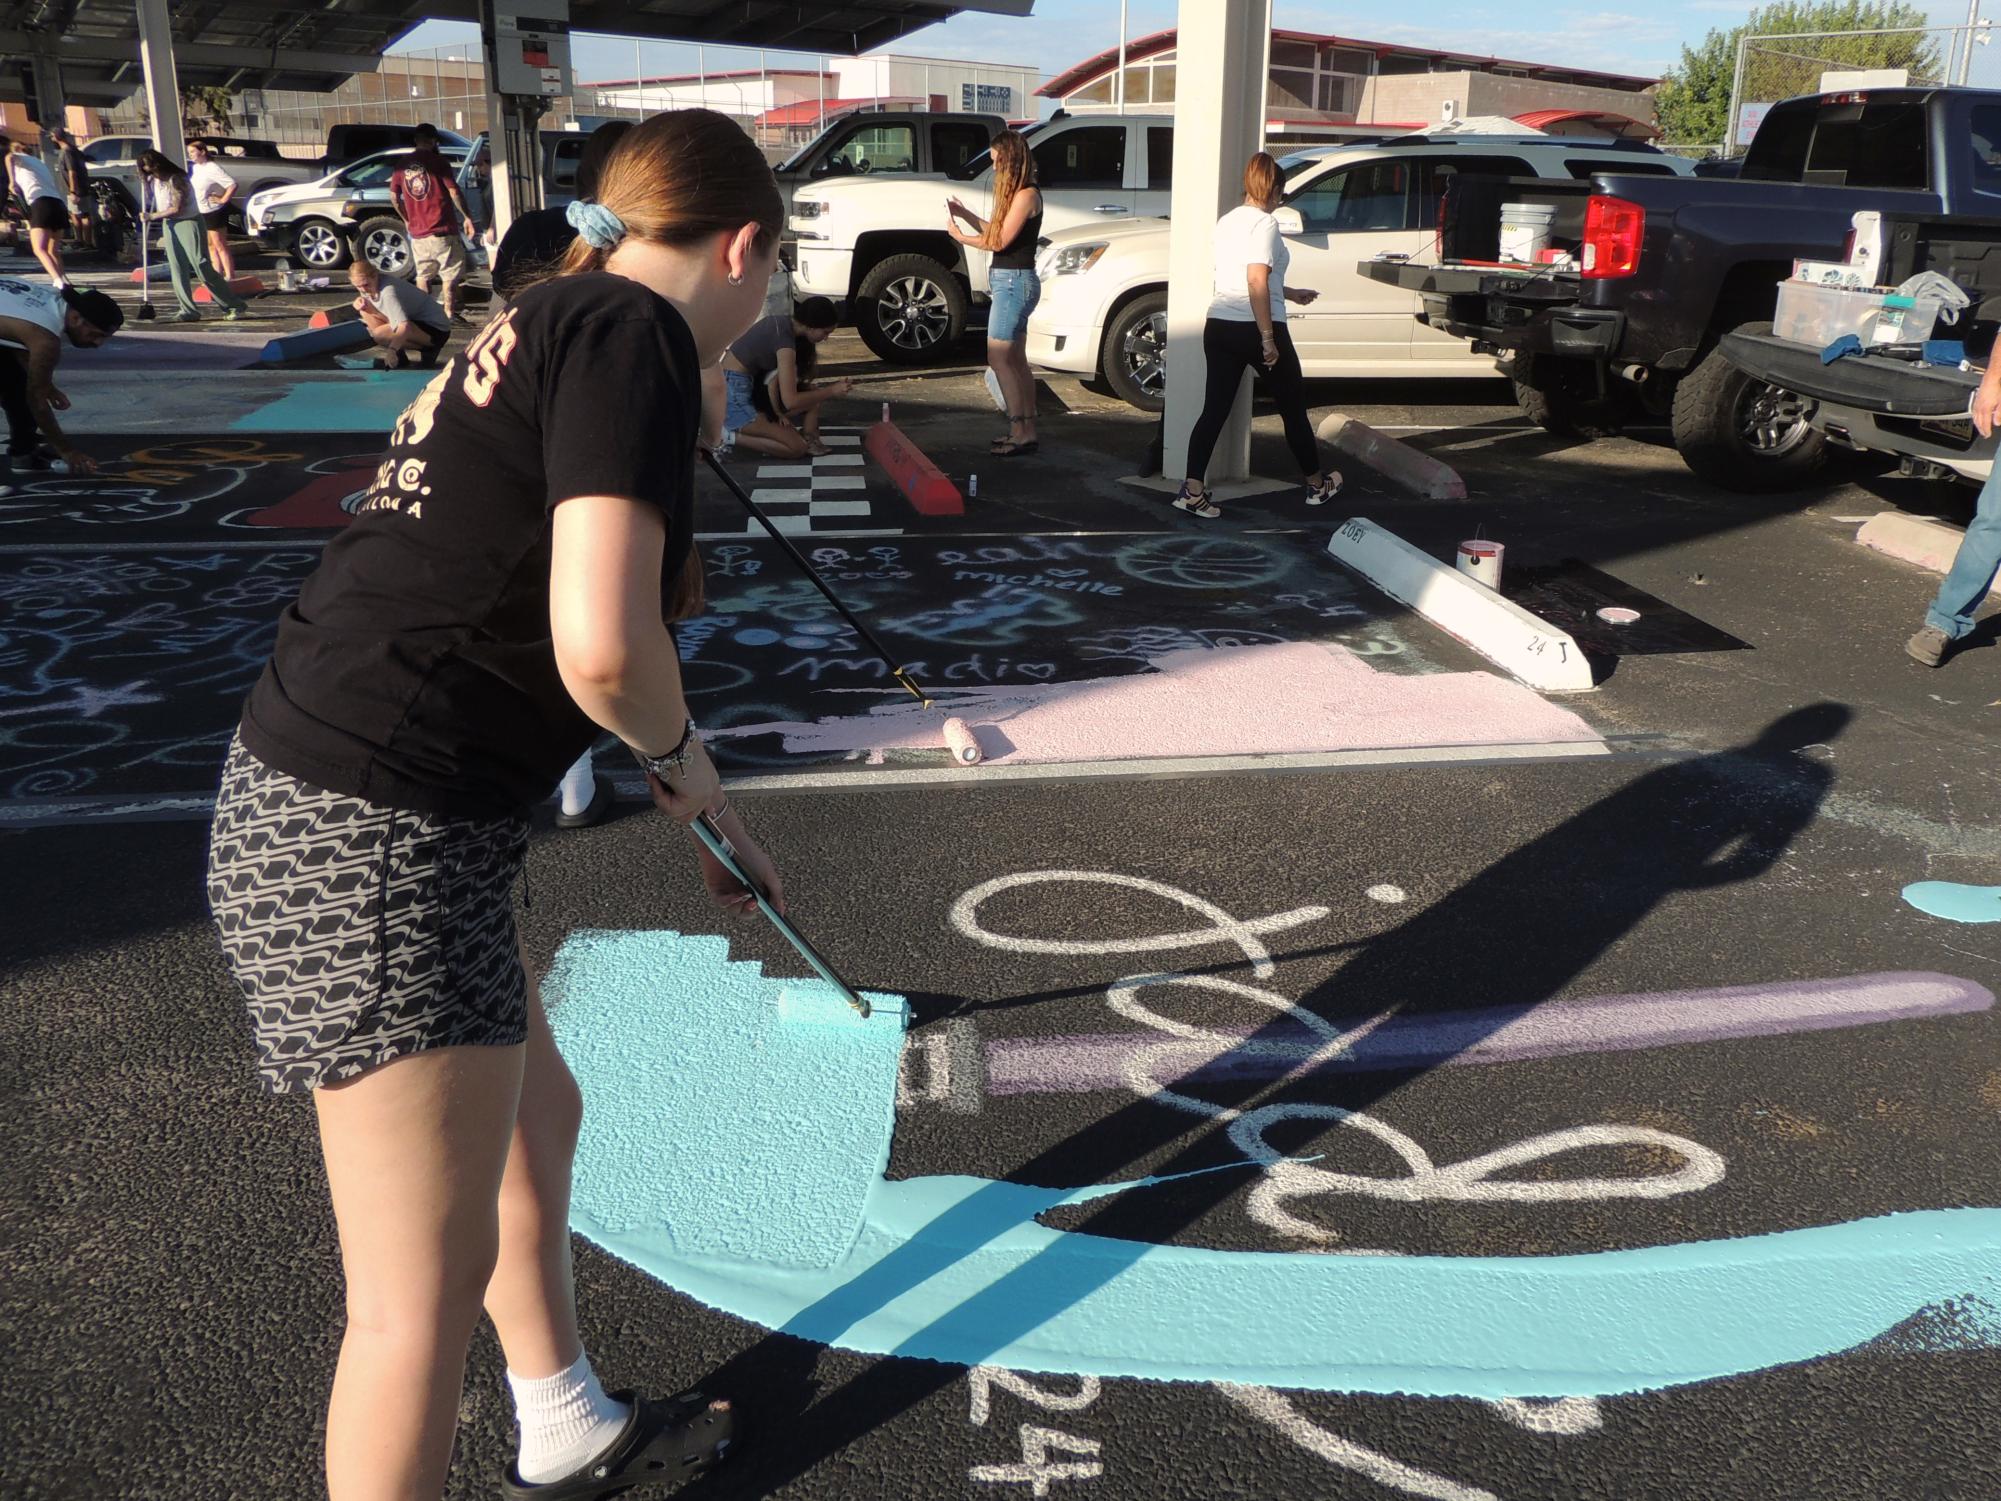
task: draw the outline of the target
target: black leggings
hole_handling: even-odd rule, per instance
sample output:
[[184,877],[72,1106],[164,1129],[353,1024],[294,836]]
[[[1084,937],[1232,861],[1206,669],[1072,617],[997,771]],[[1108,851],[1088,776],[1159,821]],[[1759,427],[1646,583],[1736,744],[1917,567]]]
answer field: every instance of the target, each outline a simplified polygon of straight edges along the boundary
[[1260,330],[1255,322],[1210,318],[1204,323],[1203,344],[1207,369],[1204,407],[1190,435],[1185,474],[1203,484],[1216,443],[1236,401],[1244,371],[1257,371],[1281,410],[1287,444],[1303,475],[1320,472],[1317,444],[1305,407],[1300,361],[1284,323],[1273,324],[1279,360],[1269,369],[1264,368]]

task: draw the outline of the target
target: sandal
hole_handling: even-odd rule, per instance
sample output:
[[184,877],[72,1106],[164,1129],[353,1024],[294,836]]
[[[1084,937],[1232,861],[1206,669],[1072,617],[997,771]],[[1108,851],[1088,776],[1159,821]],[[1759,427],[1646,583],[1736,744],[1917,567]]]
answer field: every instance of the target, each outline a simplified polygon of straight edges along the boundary
[[1341,490],[1344,482],[1342,475],[1330,471],[1323,478],[1319,486],[1309,492],[1305,503],[1311,506],[1318,506],[1326,504],[1336,498]]
[[602,1455],[566,1477],[540,1484],[523,1483],[511,1463],[500,1479],[500,1494],[504,1501],[599,1501],[636,1486],[670,1483],[693,1477],[713,1467],[727,1455],[734,1437],[733,1415],[727,1403],[712,1403],[698,1391],[660,1400],[638,1398],[632,1390],[608,1393],[613,1401],[631,1404],[631,1414],[623,1431]]
[[1215,505],[1206,492],[1192,492],[1189,483],[1185,481],[1172,503],[1176,507],[1204,519],[1218,519],[1222,514],[1221,509]]
[[1004,458],[1033,455],[1039,450],[1039,441],[1031,439],[1025,442],[1010,441],[991,450],[994,457]]
[[1016,425],[1021,424],[1031,419],[1016,416],[1009,414],[1010,428],[1008,432],[993,439],[990,446],[990,452],[996,456],[1004,456],[1004,450],[1014,444],[1013,429]]

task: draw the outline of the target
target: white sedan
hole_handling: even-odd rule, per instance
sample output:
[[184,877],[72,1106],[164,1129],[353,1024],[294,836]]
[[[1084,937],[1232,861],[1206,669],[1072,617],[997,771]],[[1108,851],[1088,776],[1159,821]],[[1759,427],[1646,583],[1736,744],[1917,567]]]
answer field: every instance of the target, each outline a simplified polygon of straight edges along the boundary
[[[1316,149],[1285,157],[1285,201],[1277,213],[1290,252],[1289,287],[1315,289],[1318,301],[1289,309],[1287,323],[1307,377],[1495,377],[1495,360],[1473,353],[1466,342],[1420,324],[1418,294],[1364,278],[1356,264],[1389,252],[1418,258],[1433,249],[1444,188],[1457,173],[1575,179],[1599,173],[1684,175],[1689,163],[1630,143],[1539,135],[1410,136],[1379,145]],[[1148,411],[1163,406],[1170,227],[1165,219],[1142,219],[1109,226],[1091,225],[1051,235],[1037,260],[1043,294],[1028,329],[1027,358],[1038,368],[1100,378],[1121,398]]]

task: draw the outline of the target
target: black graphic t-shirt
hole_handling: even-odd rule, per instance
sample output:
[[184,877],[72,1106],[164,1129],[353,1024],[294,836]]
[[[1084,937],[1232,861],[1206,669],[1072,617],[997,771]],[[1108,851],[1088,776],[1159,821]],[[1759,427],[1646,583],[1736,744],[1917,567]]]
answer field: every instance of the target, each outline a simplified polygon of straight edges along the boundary
[[628,278],[596,273],[560,278],[530,288],[437,375],[399,418],[381,468],[353,523],[334,539],[279,626],[273,657],[245,705],[243,744],[264,763],[314,785],[388,806],[450,816],[489,816],[518,811],[550,795],[563,771],[599,733],[566,692],[556,668],[549,616],[552,511],[562,499],[603,493],[657,504],[667,520],[662,596],[670,592],[691,550],[693,464],[700,412],[699,358],[686,324],[668,302]]

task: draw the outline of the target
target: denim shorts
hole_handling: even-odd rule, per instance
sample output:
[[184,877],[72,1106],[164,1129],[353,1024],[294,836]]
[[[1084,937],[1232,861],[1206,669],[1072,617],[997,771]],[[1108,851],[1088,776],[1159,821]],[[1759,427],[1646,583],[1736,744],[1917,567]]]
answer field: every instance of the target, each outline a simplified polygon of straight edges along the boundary
[[1001,269],[990,272],[990,305],[986,337],[991,342],[1014,342],[1025,338],[1029,318],[1039,302],[1041,287],[1037,273],[1031,269]]
[[754,401],[754,378],[745,372],[725,370],[726,406],[723,426],[726,435],[733,437],[736,432],[758,416]]

